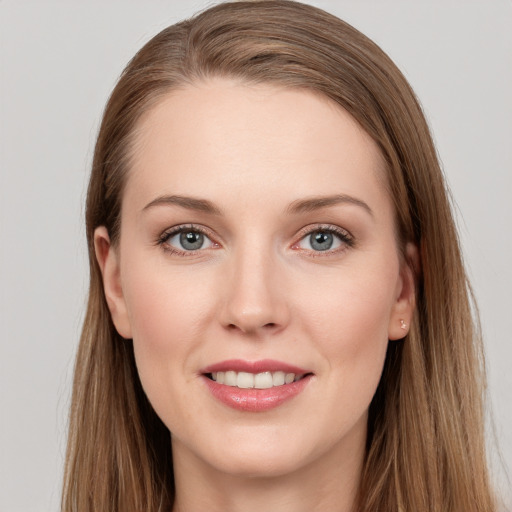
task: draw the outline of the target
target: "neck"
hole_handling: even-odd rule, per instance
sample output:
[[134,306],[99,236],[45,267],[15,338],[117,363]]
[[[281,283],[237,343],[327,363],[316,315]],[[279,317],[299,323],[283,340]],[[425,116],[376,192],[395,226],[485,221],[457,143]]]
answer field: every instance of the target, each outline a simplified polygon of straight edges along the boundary
[[173,458],[176,488],[176,496],[173,512],[196,512],[201,509],[211,512],[259,512],[263,510],[285,512],[312,512],[316,511],[343,512],[354,512],[363,462],[365,439],[360,435],[348,446],[338,447],[302,467],[283,475],[263,476],[230,474],[216,470],[199,459],[189,450],[173,439]]

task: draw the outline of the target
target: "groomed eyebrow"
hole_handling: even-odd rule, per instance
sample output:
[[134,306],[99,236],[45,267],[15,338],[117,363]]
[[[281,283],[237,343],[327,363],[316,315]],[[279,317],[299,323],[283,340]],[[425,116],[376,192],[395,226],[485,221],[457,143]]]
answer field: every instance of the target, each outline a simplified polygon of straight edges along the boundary
[[373,217],[374,215],[372,210],[366,202],[351,196],[343,194],[336,194],[338,195],[314,197],[293,201],[286,210],[287,213],[294,214],[305,213],[341,204],[352,204],[362,208]]
[[163,195],[153,200],[144,207],[142,211],[146,211],[151,208],[157,206],[168,205],[166,206],[176,205],[186,209],[198,211],[215,215],[221,215],[221,211],[208,200],[178,195]]
[[[352,204],[361,207],[373,217],[373,212],[366,202],[345,194],[338,194],[330,196],[323,196],[300,199],[293,202],[286,208],[286,213],[291,214],[296,214],[305,213],[340,204]],[[142,212],[156,206],[169,206],[176,205],[183,208],[202,212],[214,215],[222,215],[221,210],[208,200],[186,196],[174,195],[164,195],[158,197],[150,202],[143,208]]]

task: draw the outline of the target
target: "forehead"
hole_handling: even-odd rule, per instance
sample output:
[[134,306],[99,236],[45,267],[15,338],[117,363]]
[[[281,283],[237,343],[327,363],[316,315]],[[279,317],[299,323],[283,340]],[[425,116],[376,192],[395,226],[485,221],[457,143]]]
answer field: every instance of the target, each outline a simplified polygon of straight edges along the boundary
[[374,141],[346,111],[327,98],[308,91],[266,85],[249,85],[226,79],[216,79],[172,91],[142,117],[136,128],[132,162],[127,183],[125,198],[147,200],[158,193],[188,194],[192,192],[203,197],[216,196],[220,198],[246,197],[259,193],[268,194],[277,188],[286,193],[292,201],[294,196],[331,194],[336,183],[341,188],[340,193],[354,193],[364,191],[366,195],[376,192],[382,193],[385,188],[385,166],[381,155]]

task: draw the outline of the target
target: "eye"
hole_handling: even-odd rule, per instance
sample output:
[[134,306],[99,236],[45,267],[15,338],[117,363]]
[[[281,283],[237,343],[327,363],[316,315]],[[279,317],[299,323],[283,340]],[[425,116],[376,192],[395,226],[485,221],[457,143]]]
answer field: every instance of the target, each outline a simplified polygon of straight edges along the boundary
[[293,248],[295,248],[317,252],[335,251],[345,246],[352,246],[352,239],[348,233],[338,228],[330,227],[328,228],[321,228],[310,231],[295,244]]
[[159,243],[166,246],[169,250],[177,252],[192,252],[210,248],[217,245],[204,233],[200,229],[193,227],[179,227],[163,234],[159,241]]

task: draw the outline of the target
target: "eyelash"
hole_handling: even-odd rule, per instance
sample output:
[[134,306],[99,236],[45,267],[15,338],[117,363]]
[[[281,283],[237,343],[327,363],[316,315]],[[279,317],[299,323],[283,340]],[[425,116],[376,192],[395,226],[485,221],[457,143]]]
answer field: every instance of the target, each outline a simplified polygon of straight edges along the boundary
[[181,250],[168,244],[168,241],[174,236],[181,233],[185,233],[189,232],[198,233],[209,239],[214,246],[218,247],[221,245],[214,241],[212,236],[209,231],[199,226],[191,224],[183,225],[176,226],[165,231],[160,235],[157,241],[157,245],[161,246],[167,252],[181,256],[193,256],[205,249],[193,250]]
[[[306,227],[301,230],[298,235],[298,240],[292,245],[292,249],[308,252],[313,257],[324,257],[341,252],[356,245],[354,239],[350,233],[343,229],[333,225],[317,225]],[[181,250],[168,244],[169,239],[178,234],[183,233],[190,232],[202,234],[213,244],[214,248],[220,247],[219,243],[215,241],[209,231],[197,225],[192,224],[176,226],[165,231],[157,238],[157,245],[161,246],[167,252],[181,256],[194,256],[206,249],[190,250]],[[302,240],[315,233],[323,233],[335,235],[340,241],[342,246],[333,250],[317,251],[306,249],[301,249],[298,245]]]
[[[347,231],[335,225],[328,225],[320,224],[322,225],[308,226],[301,230],[298,235],[298,241],[292,245],[292,249],[308,252],[311,257],[326,257],[343,252],[350,248],[354,247],[355,241],[352,235]],[[338,238],[342,246],[334,249],[328,249],[324,251],[317,251],[306,249],[302,249],[298,247],[299,243],[307,237],[315,233],[320,233],[331,234]]]

